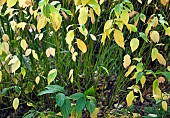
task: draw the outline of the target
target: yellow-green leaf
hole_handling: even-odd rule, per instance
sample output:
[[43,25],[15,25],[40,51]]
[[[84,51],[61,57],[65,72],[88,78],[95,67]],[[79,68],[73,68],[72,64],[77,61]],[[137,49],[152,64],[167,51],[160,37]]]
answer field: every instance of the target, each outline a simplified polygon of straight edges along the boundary
[[87,22],[88,16],[88,7],[84,7],[80,8],[79,14],[80,12],[78,19],[79,24],[85,24]]
[[104,32],[107,32],[105,31],[109,29],[112,28],[112,26],[113,20],[107,20],[104,26]]
[[55,31],[59,31],[58,30],[60,27],[62,22],[62,18],[60,14],[58,12],[54,11],[55,12],[52,12],[51,16],[51,20],[53,28]]
[[133,38],[130,43],[130,46],[133,53],[138,47],[139,45],[139,40],[137,38]]
[[152,50],[151,57],[153,62],[157,57],[157,56],[159,53],[157,49],[155,48],[153,48]]
[[38,75],[35,79],[36,84],[38,85],[40,80],[40,77]]
[[0,83],[2,80],[2,71],[0,71]]
[[13,108],[16,110],[18,108],[19,104],[19,99],[17,98],[16,97],[13,101]]
[[167,102],[166,101],[162,101],[162,107],[166,112],[167,110]]
[[32,50],[32,54],[35,59],[38,60],[38,56],[36,52],[34,51],[36,50]]
[[74,38],[74,30],[70,30],[67,34],[66,36],[66,40],[67,44],[71,44]]
[[29,56],[31,53],[31,49],[27,49],[25,52],[25,56]]
[[127,105],[128,107],[132,105],[134,99],[134,95],[133,91],[130,91],[128,95],[127,94],[126,99]]
[[140,78],[140,82],[142,86],[142,88],[143,88],[146,81],[146,77],[144,76],[142,76],[141,80]]
[[88,33],[88,32],[86,28],[78,27],[80,28],[78,28],[81,33],[86,37]]
[[91,19],[92,24],[96,23],[95,22],[95,18],[94,13],[92,8],[90,8],[89,12],[89,16]]
[[148,0],[147,3],[148,4],[149,4],[153,1],[152,0]]
[[99,108],[95,108],[95,109],[91,114],[90,112],[90,117],[93,118],[97,118],[97,114],[99,113]]
[[85,6],[89,1],[90,0],[81,0],[83,6]]
[[71,83],[73,83],[73,71],[75,70],[71,69],[69,73],[69,78]]
[[128,75],[132,73],[132,71],[137,67],[134,65],[129,67],[127,72],[125,73],[125,77],[130,76]]
[[57,75],[57,70],[55,69],[53,69],[49,71],[47,79],[48,85],[53,81],[54,81]]
[[156,31],[152,31],[150,32],[150,36],[151,40],[155,43],[158,43],[160,39],[160,36],[158,32]]
[[168,27],[165,31],[165,35],[166,35],[170,36],[170,27]]
[[22,39],[20,43],[21,46],[24,51],[28,48],[28,45],[24,39]]
[[129,15],[127,10],[123,10],[121,15],[120,16],[122,22],[126,25],[128,24],[129,20]]
[[170,71],[170,66],[169,67],[168,65],[167,70]]
[[124,49],[125,49],[124,44],[124,40],[123,33],[119,30],[115,29],[114,34],[114,39],[117,44]]
[[105,31],[102,35],[102,37],[101,44],[102,42],[104,46],[106,38],[106,33]]
[[128,54],[124,56],[124,58],[123,62],[124,60],[123,64],[124,68],[128,68],[126,67],[130,66],[131,62],[131,58]]
[[0,6],[2,6],[6,1],[7,0],[0,0]]
[[79,54],[76,52],[75,51],[72,55],[73,62],[74,61],[76,61],[76,56]]
[[77,40],[77,44],[79,49],[84,53],[87,51],[87,46],[86,45],[82,40],[78,39]]
[[163,56],[159,53],[157,55],[157,59],[159,63],[165,66],[166,66],[166,61]]
[[9,8],[10,8],[14,6],[18,0],[7,0],[7,4]]
[[101,12],[100,6],[97,1],[98,0],[90,0],[88,4],[91,8],[92,7],[95,12],[99,17]]
[[161,98],[161,95],[162,93],[159,87],[159,82],[157,78],[153,83],[153,96],[155,100],[157,100]]
[[43,14],[38,21],[37,25],[37,29],[40,34],[42,28],[44,28],[47,23],[47,22],[46,18]]

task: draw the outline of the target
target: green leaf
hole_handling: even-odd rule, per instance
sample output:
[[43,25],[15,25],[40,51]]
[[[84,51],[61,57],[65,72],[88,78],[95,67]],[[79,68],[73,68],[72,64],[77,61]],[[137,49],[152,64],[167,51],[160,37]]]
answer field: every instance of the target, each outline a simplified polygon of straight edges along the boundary
[[0,70],[0,83],[2,80],[2,72]]
[[94,96],[96,92],[93,86],[92,87],[85,91],[84,93],[85,95],[89,95]]
[[19,99],[17,98],[16,97],[13,101],[13,108],[16,110],[18,108],[19,104]]
[[64,93],[64,87],[62,87],[58,85],[50,85],[46,87],[45,86],[46,90],[40,92],[38,95],[39,96],[46,94],[53,93],[60,92]]
[[82,93],[74,93],[76,94],[72,94],[72,95],[68,97],[74,100],[77,100],[82,97],[84,97],[86,96]]
[[141,13],[140,14],[140,18],[145,24],[146,18],[145,14]]
[[123,8],[123,4],[119,4],[115,6],[114,9],[115,14],[117,17],[117,19],[120,15]]
[[63,93],[60,93],[56,94],[56,103],[59,104],[57,105],[61,107],[63,105],[66,98],[64,94]]
[[142,72],[144,68],[144,67],[143,63],[138,63],[136,67],[136,69],[138,72]]
[[142,72],[138,72],[137,76],[136,77],[136,84],[140,81],[144,73]]
[[159,53],[157,49],[155,48],[153,48],[152,50],[151,57],[153,62],[157,57],[157,56]]
[[56,79],[57,74],[57,70],[55,69],[53,69],[49,71],[47,79],[48,83],[48,86],[53,80],[54,82],[55,77]]
[[21,68],[21,74],[23,75],[23,79],[24,78],[26,74],[26,70],[22,67]]
[[87,110],[91,113],[94,112],[95,108],[95,103],[92,101],[87,101],[86,106]]
[[88,5],[93,8],[93,9],[98,16],[100,16],[101,11],[100,6],[97,2],[96,0],[90,0]]
[[61,108],[60,107],[61,113],[63,118],[68,118],[68,117],[72,110],[71,104],[70,100],[66,99],[65,99],[64,103]]
[[139,32],[139,37],[140,37],[146,41],[147,43],[148,41],[148,39],[145,33],[141,32]]
[[68,15],[73,16],[73,15],[70,10],[64,9],[66,8],[61,8],[61,10],[62,10],[68,14]]
[[84,108],[86,103],[86,98],[84,97],[79,98],[76,102],[76,110],[77,112],[81,112]]

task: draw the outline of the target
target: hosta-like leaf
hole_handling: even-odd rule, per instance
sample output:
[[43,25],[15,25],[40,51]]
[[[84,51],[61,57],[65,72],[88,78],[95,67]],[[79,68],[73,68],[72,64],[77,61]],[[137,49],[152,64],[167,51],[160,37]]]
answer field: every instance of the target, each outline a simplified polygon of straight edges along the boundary
[[37,29],[40,34],[42,28],[44,28],[47,23],[46,18],[43,14],[38,21],[37,25]]
[[162,107],[166,112],[167,110],[167,106],[168,106],[166,101],[162,101]]
[[130,43],[130,46],[133,53],[138,47],[139,45],[139,40],[137,38],[133,38]]
[[126,99],[127,105],[128,107],[132,105],[134,98],[135,98],[134,95],[133,91],[130,91],[128,95],[127,94]]
[[13,101],[13,108],[16,110],[18,108],[19,104],[19,99],[17,98],[16,97]]
[[86,44],[82,41],[83,40],[77,39],[77,44],[79,49],[84,53],[86,53],[87,49],[87,48]]
[[165,66],[166,66],[166,61],[163,56],[159,53],[157,55],[157,59],[159,63]]
[[123,64],[124,68],[128,68],[126,67],[130,66],[131,62],[131,58],[128,54],[124,56],[124,58],[123,62],[124,60]]
[[53,69],[49,71],[47,79],[48,83],[48,86],[53,80],[54,82],[55,77],[56,79],[57,74],[57,70],[55,69]]
[[124,44],[124,40],[123,33],[119,30],[115,29],[114,34],[114,39],[117,44],[124,49],[125,49]]
[[77,112],[81,112],[84,108],[86,104],[86,98],[84,97],[79,98],[76,102],[76,110]]
[[113,20],[110,20],[106,21],[106,22],[104,26],[104,32],[106,32],[106,30],[111,29],[109,28],[113,28],[112,27]]
[[129,15],[127,10],[123,10],[121,15],[120,16],[121,21],[126,25],[127,23],[128,25],[129,19]]
[[58,106],[62,107],[62,105],[63,105],[66,98],[64,94],[63,93],[60,93],[56,94],[56,102]]
[[87,22],[88,16],[88,7],[84,7],[80,8],[79,14],[80,12],[78,19],[79,24],[85,24]]
[[61,108],[60,107],[61,113],[63,118],[68,118],[68,117],[72,110],[71,104],[70,100],[66,99],[65,99],[64,103]]
[[156,31],[152,31],[150,32],[150,36],[151,40],[155,43],[158,43],[160,39],[160,36],[158,32]]
[[66,36],[66,40],[67,44],[71,44],[74,38],[74,30],[70,30],[67,34]]

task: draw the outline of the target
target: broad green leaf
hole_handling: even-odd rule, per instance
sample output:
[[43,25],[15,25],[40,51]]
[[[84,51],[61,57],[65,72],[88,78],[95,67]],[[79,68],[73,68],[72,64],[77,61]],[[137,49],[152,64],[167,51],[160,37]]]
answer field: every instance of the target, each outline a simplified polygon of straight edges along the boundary
[[131,39],[130,46],[133,53],[138,47],[139,45],[139,40],[136,38],[132,38],[134,39]]
[[76,108],[74,104],[72,107],[72,110],[70,118],[82,118],[82,112],[78,112],[77,113]]
[[122,22],[126,25],[128,24],[129,20],[129,15],[127,10],[123,10],[121,15],[120,16]]
[[26,70],[22,67],[21,68],[21,73],[23,77],[24,78],[26,74]]
[[63,93],[60,93],[56,94],[56,102],[58,106],[62,107],[62,105],[63,105],[66,98],[66,97]]
[[136,67],[137,72],[142,72],[144,69],[144,67],[143,63],[138,63]]
[[16,110],[18,108],[19,104],[19,99],[17,98],[16,97],[13,101],[13,108]]
[[78,20],[79,24],[85,24],[87,22],[88,18],[88,7],[84,7],[80,8]]
[[87,110],[91,113],[94,112],[95,108],[95,103],[92,101],[87,101],[86,106]]
[[60,106],[61,113],[63,118],[68,118],[68,117],[72,110],[71,104],[70,100],[66,99],[65,98],[64,104],[63,104],[61,108]]
[[0,83],[2,80],[2,71],[0,71]]
[[34,59],[39,60],[38,57],[37,52],[36,54],[35,50],[32,50],[32,54],[34,58]]
[[134,65],[129,67],[127,72],[125,73],[125,77],[130,76],[128,75],[132,73],[132,71],[137,67]]
[[133,91],[130,91],[128,95],[127,94],[126,99],[127,105],[128,107],[132,105],[134,98],[135,98],[134,95]]
[[141,13],[140,12],[140,16],[139,16],[142,22],[143,21],[145,24],[146,18],[145,14]]
[[120,15],[123,8],[123,4],[118,4],[114,7],[114,11],[117,18],[119,18]]
[[7,0],[7,4],[9,8],[13,7],[17,2],[19,0]]
[[82,93],[76,93],[71,95],[68,97],[74,100],[77,100],[82,97],[84,97],[86,96]]
[[144,76],[142,76],[141,80],[140,78],[140,82],[142,86],[142,88],[143,88],[146,81],[146,77]]
[[27,43],[23,38],[20,43],[21,46],[24,51],[28,48],[28,44]]
[[126,24],[127,27],[131,34],[132,30],[133,32],[137,32],[138,30],[136,26],[131,24]]
[[123,33],[119,30],[115,29],[114,34],[114,39],[117,44],[124,49],[125,49],[124,44],[124,40]]
[[84,6],[91,0],[81,0],[83,6]]
[[55,77],[56,79],[57,74],[57,70],[55,69],[53,69],[49,71],[47,79],[48,83],[48,86],[53,80],[54,82]]
[[37,25],[37,29],[40,34],[42,28],[44,28],[47,23],[47,22],[46,18],[43,14],[38,21]]
[[40,80],[40,77],[38,75],[35,79],[36,84],[38,85]]
[[80,50],[84,53],[86,53],[87,49],[87,48],[86,44],[82,41],[83,40],[77,39],[77,45]]
[[150,36],[151,40],[155,43],[158,43],[160,39],[160,36],[158,32],[156,31],[152,31],[150,32]]
[[101,12],[100,6],[97,2],[96,0],[90,0],[88,4],[91,8],[92,7],[95,12],[99,17]]
[[159,53],[157,55],[157,59],[159,63],[165,66],[166,66],[166,61],[163,56]]
[[88,96],[95,96],[96,91],[93,86],[91,87],[84,92],[85,95]]
[[137,85],[139,81],[140,81],[144,74],[143,72],[138,72],[137,76],[136,77],[136,83]]
[[131,58],[128,54],[124,56],[124,58],[123,62],[124,60],[123,64],[124,68],[128,68],[126,67],[130,66],[131,62]]
[[106,30],[111,29],[109,28],[113,28],[112,27],[113,20],[110,20],[106,21],[106,22],[104,26],[104,32],[106,32]]
[[79,98],[76,102],[76,110],[77,112],[81,112],[85,107],[86,103],[86,98],[84,97]]
[[99,108],[95,108],[95,109],[91,114],[90,112],[90,117],[93,118],[98,118],[97,115],[99,112]]
[[167,106],[168,106],[166,101],[162,101],[162,107],[166,112],[167,110]]
[[148,41],[146,34],[142,32],[139,32],[139,37],[143,37],[141,38],[144,39],[147,43]]
[[66,35],[66,40],[67,44],[71,44],[74,38],[74,30],[70,30]]
[[157,49],[155,48],[153,48],[152,50],[151,57],[153,62],[157,57],[157,56],[159,53]]
[[0,6],[3,6],[5,4],[6,0],[0,0]]

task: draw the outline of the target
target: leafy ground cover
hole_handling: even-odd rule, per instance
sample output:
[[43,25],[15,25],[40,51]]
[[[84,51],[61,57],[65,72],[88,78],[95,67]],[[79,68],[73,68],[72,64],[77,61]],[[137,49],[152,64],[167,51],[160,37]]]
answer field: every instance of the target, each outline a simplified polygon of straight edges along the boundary
[[50,118],[57,117],[70,118],[92,117],[90,118],[117,117],[161,117],[166,118],[170,117],[170,86],[170,24],[169,20],[170,16],[169,12],[170,8],[168,0],[81,0],[0,0],[0,115],[2,118],[11,117],[19,117],[28,118],[37,117]]

